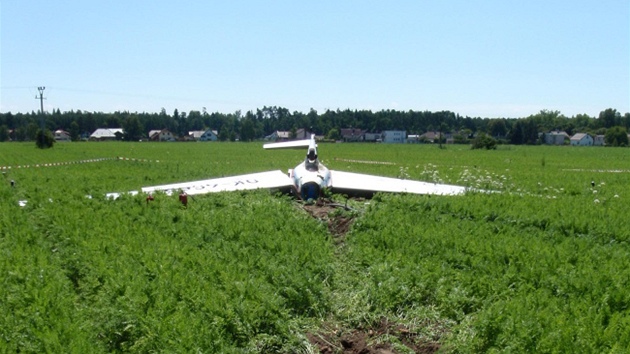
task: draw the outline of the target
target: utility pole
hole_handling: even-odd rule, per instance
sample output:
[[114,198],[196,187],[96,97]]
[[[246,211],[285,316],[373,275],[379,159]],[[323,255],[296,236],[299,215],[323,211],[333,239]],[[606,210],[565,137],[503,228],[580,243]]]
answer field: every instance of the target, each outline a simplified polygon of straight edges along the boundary
[[43,96],[43,92],[45,89],[44,85],[40,87],[38,87],[39,95],[39,97],[36,96],[35,98],[40,100],[40,129],[44,130],[44,113],[43,102],[44,98]]

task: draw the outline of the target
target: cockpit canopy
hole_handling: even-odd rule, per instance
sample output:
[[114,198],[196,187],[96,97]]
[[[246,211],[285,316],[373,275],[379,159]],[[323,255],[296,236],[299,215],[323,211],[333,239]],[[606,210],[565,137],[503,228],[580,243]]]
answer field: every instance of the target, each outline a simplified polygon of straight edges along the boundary
[[317,159],[317,155],[315,149],[311,148],[310,148],[307,154],[307,159],[311,161],[313,161]]

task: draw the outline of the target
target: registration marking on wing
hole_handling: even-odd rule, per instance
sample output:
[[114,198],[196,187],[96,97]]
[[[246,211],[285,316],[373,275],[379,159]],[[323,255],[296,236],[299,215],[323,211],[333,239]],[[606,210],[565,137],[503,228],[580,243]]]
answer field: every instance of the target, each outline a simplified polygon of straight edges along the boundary
[[161,191],[169,195],[173,193],[185,192],[190,195],[202,194],[216,192],[244,190],[265,189],[283,188],[292,186],[292,183],[288,176],[279,170],[271,171],[244,175],[227,177],[164,185],[141,188],[143,193],[150,193],[156,191]]

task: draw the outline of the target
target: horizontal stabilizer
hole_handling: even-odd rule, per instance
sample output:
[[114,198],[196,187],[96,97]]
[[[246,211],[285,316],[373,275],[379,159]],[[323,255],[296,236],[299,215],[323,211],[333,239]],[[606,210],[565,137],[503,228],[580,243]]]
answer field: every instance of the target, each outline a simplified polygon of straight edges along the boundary
[[290,141],[285,142],[271,143],[264,144],[263,147],[265,149],[274,149],[293,148],[308,147],[311,141],[310,139],[306,139],[302,140]]

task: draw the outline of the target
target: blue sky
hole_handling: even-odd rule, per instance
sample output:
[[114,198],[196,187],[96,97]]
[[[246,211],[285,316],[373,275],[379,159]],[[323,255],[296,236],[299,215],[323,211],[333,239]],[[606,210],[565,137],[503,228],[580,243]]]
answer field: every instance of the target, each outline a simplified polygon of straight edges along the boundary
[[627,0],[517,1],[493,0],[395,1],[279,1],[165,1],[161,0],[111,1],[65,1],[5,0],[0,3],[0,112],[29,112],[38,109],[37,86],[45,86],[45,110],[130,111],[144,112],[206,110],[226,113],[279,105],[293,111],[350,109],[449,110],[470,117],[525,117],[545,109],[559,111],[567,116],[584,113],[595,116],[608,107],[624,113],[630,111],[630,4]]

